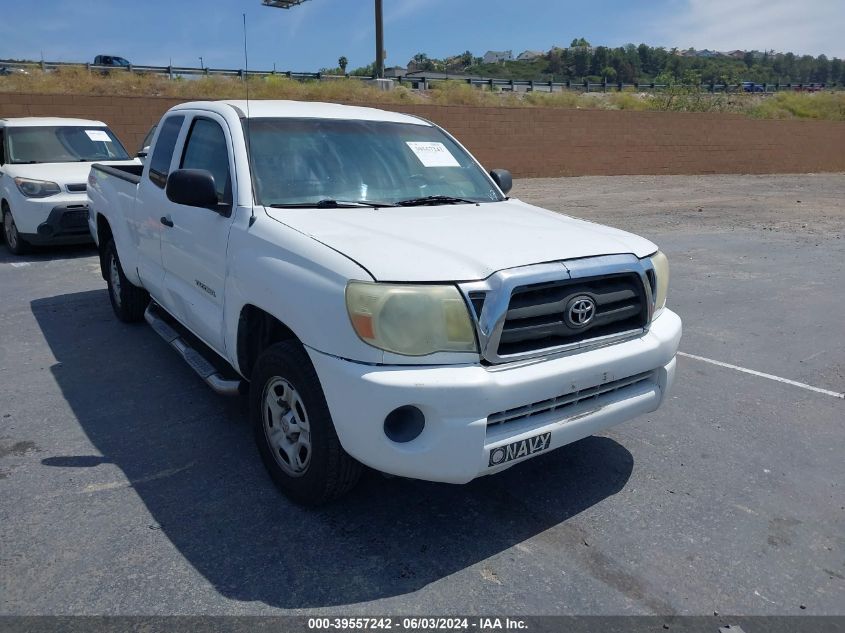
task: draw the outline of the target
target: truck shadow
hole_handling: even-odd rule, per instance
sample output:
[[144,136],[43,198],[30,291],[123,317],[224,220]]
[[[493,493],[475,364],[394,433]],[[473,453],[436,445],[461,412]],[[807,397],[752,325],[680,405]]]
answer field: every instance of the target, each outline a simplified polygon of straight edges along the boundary
[[[101,463],[118,465],[152,516],[150,529],[160,529],[190,564],[225,597],[285,608],[303,608],[342,605],[405,594],[481,562],[547,530],[553,530],[577,514],[619,491],[631,475],[634,459],[624,447],[609,438],[592,437],[501,473],[458,487],[367,474],[351,495],[330,506],[314,510],[291,505],[272,485],[259,460],[240,400],[217,397],[145,326],[127,326],[111,318],[106,290],[76,293],[33,301],[30,306],[57,361],[51,371],[90,441],[101,455],[52,455],[41,461],[45,468],[97,468]],[[574,528],[556,530],[555,547],[583,547]],[[96,492],[85,503],[97,504]]]

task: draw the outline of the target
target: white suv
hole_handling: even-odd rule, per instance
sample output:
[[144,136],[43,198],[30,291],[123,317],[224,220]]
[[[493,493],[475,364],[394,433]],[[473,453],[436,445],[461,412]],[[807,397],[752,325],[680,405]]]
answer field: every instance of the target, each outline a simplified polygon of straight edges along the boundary
[[103,122],[77,119],[53,118],[0,118],[0,210],[7,247],[14,254],[22,254],[28,245],[83,243],[91,241],[87,220],[88,209],[86,191],[88,176],[92,162],[115,164],[138,162],[131,159],[118,139]]

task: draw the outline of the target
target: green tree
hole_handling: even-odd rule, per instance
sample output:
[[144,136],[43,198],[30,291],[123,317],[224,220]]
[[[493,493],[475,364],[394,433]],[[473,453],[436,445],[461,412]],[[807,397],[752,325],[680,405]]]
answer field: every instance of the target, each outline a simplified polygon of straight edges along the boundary
[[609,66],[605,66],[599,73],[601,77],[609,82],[615,81],[617,76],[617,71],[613,68]]
[[783,74],[785,75],[785,79],[789,81],[796,81],[798,80],[796,72],[796,62],[794,53],[789,52],[784,55],[782,62]]
[[829,68],[829,80],[833,82],[841,82],[845,77],[845,65],[838,57],[831,60]]
[[350,74],[354,76],[371,77],[375,76],[375,63],[368,64],[369,65],[352,70]]
[[572,40],[570,47],[574,48],[577,47],[591,47],[590,43],[584,38],[577,38]]
[[640,44],[637,48],[637,53],[640,60],[640,66],[643,72],[647,73],[651,73],[652,70],[651,65],[653,54],[653,49],[645,44]]
[[610,59],[609,50],[603,46],[597,46],[593,52],[590,65],[590,72],[595,75],[603,75],[604,69],[608,67]]
[[348,65],[348,60],[345,56],[341,56],[338,60],[338,66],[344,74],[346,73],[346,69]]
[[434,63],[429,57],[426,53],[416,53],[413,58],[413,62],[417,69],[417,70],[430,71],[434,69]]
[[827,57],[823,54],[816,57],[816,65],[812,80],[816,82],[826,83],[829,79],[830,67]]
[[589,52],[583,49],[577,49],[573,56],[573,72],[575,76],[581,78],[587,75],[589,71],[591,58]]

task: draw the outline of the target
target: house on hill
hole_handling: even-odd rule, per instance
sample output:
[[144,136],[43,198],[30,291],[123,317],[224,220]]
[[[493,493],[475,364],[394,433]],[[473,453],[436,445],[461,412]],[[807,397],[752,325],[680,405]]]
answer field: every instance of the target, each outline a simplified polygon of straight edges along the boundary
[[511,49],[507,51],[487,51],[483,57],[483,63],[487,64],[498,63],[508,61],[513,61],[513,53]]
[[544,52],[527,50],[521,53],[517,58],[517,61],[531,61],[538,58],[542,57],[546,54]]

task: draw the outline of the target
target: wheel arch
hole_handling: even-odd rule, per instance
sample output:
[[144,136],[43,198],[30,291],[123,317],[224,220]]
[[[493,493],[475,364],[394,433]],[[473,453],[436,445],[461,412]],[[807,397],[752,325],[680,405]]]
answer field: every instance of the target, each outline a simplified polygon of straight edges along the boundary
[[249,379],[256,361],[261,353],[271,345],[284,341],[291,340],[301,344],[301,341],[291,328],[267,311],[251,303],[243,304],[239,314],[236,341],[237,348],[236,357],[239,371],[245,378]]
[[113,233],[107,218],[101,213],[97,213],[97,240],[101,273],[103,280],[107,278],[105,259],[106,246],[113,237]]

